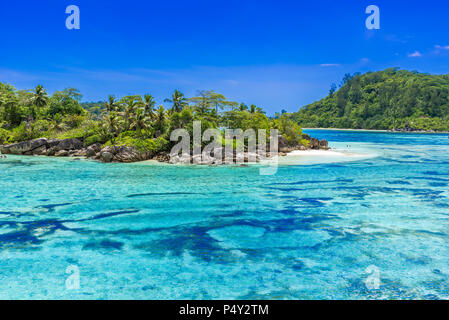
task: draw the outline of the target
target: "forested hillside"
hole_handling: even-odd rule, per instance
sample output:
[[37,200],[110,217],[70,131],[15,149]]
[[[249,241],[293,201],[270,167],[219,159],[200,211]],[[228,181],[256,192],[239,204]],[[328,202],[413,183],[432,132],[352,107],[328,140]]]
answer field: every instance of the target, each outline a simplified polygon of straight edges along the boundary
[[340,85],[339,90],[334,84],[327,97],[303,108],[291,116],[301,127],[319,128],[387,129],[408,130],[424,130],[449,131],[449,75],[430,75],[391,68],[383,71],[367,73],[363,75],[357,74],[351,75],[347,74]]

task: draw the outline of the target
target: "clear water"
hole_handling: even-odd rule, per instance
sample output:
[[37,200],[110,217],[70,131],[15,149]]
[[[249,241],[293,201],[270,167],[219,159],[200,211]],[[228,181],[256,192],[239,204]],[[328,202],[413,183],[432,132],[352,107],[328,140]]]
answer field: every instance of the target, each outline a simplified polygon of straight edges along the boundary
[[[352,299],[449,299],[449,136],[308,130],[311,135],[330,140],[333,147],[370,156],[361,158],[343,157],[321,163],[306,161],[297,165],[282,165],[275,176],[260,176],[258,167],[180,167],[145,163],[129,164],[104,164],[82,160],[10,156],[0,161],[0,299]],[[68,290],[66,268],[75,265],[80,273],[80,290]],[[365,285],[370,265],[379,269],[380,286],[378,290]]]

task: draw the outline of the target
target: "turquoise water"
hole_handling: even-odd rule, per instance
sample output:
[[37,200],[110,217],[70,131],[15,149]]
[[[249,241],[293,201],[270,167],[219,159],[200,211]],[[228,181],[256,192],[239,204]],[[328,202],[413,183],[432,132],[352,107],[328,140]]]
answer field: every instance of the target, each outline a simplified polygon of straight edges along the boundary
[[[83,160],[11,156],[0,160],[0,299],[352,299],[449,299],[449,136],[308,130],[314,136],[328,139],[337,149],[366,156],[361,158],[347,156],[320,163],[320,159],[282,165],[275,176],[260,176],[258,167],[198,167],[159,165],[148,163],[126,164],[104,164]],[[79,268],[79,290],[69,290],[66,286],[68,266]],[[366,287],[367,267],[379,270],[380,288]]]

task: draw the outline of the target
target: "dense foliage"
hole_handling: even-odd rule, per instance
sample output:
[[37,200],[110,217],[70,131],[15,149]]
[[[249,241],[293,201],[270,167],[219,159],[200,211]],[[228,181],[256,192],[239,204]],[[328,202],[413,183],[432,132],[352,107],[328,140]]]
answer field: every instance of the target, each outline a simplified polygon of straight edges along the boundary
[[[170,135],[173,130],[183,128],[192,133],[193,129],[193,121],[201,121],[202,129],[215,128],[263,129],[268,130],[276,127],[293,146],[302,142],[302,129],[284,114],[270,120],[261,109],[253,105],[247,108],[246,104],[229,101],[222,95],[213,91],[200,91],[196,97],[187,98],[176,89],[171,97],[163,101],[171,106],[167,109],[162,105],[157,106],[155,99],[149,94],[143,96],[137,95],[127,96],[117,99],[113,96],[109,96],[106,102],[90,102],[80,103],[81,95],[78,90],[71,88],[56,92],[50,97],[42,86],[37,86],[33,91],[15,90],[12,86],[0,83],[0,144],[12,143],[41,137],[65,139],[70,138],[78,138],[83,140],[86,146],[98,143],[105,145],[124,145],[133,146],[142,151],[160,152],[169,150],[174,142],[170,142]],[[223,138],[223,144],[227,143]]]
[[291,117],[303,127],[370,129],[399,129],[410,128],[421,130],[449,131],[449,75],[432,75],[406,71],[393,68],[378,72],[372,72],[364,74],[346,75],[338,90],[334,84],[327,97],[303,108]]

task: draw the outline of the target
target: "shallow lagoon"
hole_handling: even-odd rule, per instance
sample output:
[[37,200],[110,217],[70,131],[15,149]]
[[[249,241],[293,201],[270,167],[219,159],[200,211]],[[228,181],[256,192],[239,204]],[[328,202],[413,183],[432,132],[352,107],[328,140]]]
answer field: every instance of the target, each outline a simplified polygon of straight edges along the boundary
[[[12,156],[0,160],[0,299],[261,299],[401,299],[406,298],[449,299],[449,134],[399,134],[395,133],[307,130],[311,135],[329,140],[331,145],[339,151],[363,156],[304,159],[282,164],[275,176],[260,176],[258,167],[202,167],[162,165],[150,163],[122,164],[104,164],[83,160]],[[80,273],[80,290],[66,290],[67,266],[78,266]],[[365,284],[370,266],[378,267],[381,282],[379,290],[369,290]]]

